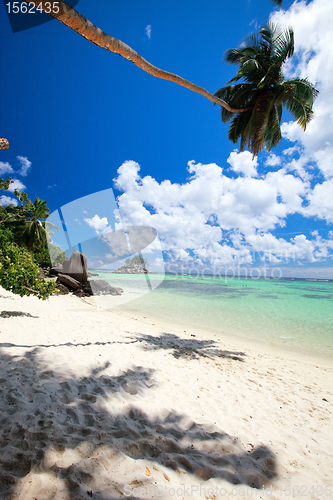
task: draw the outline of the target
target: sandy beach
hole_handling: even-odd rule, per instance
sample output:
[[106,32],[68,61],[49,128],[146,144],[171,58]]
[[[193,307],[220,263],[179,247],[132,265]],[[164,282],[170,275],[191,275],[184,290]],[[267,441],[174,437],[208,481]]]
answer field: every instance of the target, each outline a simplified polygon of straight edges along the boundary
[[221,340],[209,332],[180,329],[177,325],[159,323],[147,317],[135,318],[125,312],[98,310],[86,301],[72,296],[57,296],[43,302],[33,297],[20,298],[0,289],[1,311],[15,311],[32,315],[0,317],[1,376],[0,399],[1,444],[0,499],[20,500],[146,498],[212,499],[223,498],[333,498],[333,366],[321,359],[302,357],[229,338]]

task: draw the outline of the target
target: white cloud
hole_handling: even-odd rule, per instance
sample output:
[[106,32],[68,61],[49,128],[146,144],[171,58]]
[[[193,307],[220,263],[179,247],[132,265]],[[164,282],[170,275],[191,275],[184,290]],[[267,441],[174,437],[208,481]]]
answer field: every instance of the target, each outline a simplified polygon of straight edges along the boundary
[[302,154],[297,158],[292,158],[289,162],[285,163],[284,168],[289,171],[291,172],[295,172],[304,180],[308,180],[313,176],[308,172],[311,168],[311,158],[303,154]]
[[20,191],[21,191],[27,187],[21,182],[21,181],[17,179],[13,179],[14,182],[10,184],[8,191],[12,192],[16,189]]
[[309,205],[304,210],[305,214],[309,216],[316,216],[320,218],[325,219],[330,223],[333,223],[333,179],[329,179],[321,184],[317,184],[311,192],[308,197],[309,201]]
[[277,166],[281,164],[281,158],[277,156],[273,153],[271,153],[266,160],[265,164],[267,165],[265,166]]
[[235,151],[231,152],[227,161],[231,166],[231,167],[236,173],[240,173],[246,176],[253,177],[257,175],[257,171],[256,168],[258,164],[258,161],[256,157],[253,160],[252,156],[254,156],[248,151],[238,153],[238,150],[233,150]]
[[108,219],[105,217],[101,218],[96,214],[95,216],[90,219],[88,218],[84,218],[84,221],[91,227],[95,230],[98,235],[102,234],[106,232],[112,231],[112,229],[108,224]]
[[28,159],[27,157],[17,156],[17,158],[19,161],[21,165],[21,166],[19,174],[23,177],[25,177],[28,173],[31,167],[31,163]]
[[17,206],[18,204],[17,200],[14,198],[5,195],[1,195],[3,196],[0,196],[0,205],[3,206],[12,205]]
[[333,144],[329,145],[328,145],[323,149],[317,150],[317,151],[313,153],[313,157],[317,164],[319,168],[323,173],[326,178],[332,178],[333,176]]
[[[139,174],[140,166],[134,161],[123,162],[114,183],[124,193],[118,197],[119,210],[123,221],[126,225],[144,225],[156,228],[164,249],[172,260],[186,262],[194,261],[198,264],[213,263],[226,265],[249,264],[253,261],[253,252],[261,252],[263,260],[269,262],[279,262],[283,259],[312,262],[329,255],[330,247],[325,240],[319,241],[318,237],[308,240],[303,234],[289,240],[274,237],[270,232],[278,226],[284,226],[288,215],[298,213],[307,216],[330,217],[333,212],[329,204],[325,212],[323,207],[327,204],[326,197],[333,186],[327,184],[317,185],[312,191],[308,181],[289,173],[284,167],[264,175],[260,178],[246,177],[231,178],[224,175],[222,168],[215,164],[204,165],[193,161],[188,163],[189,179],[184,185],[173,184],[168,180],[159,183],[150,176],[141,178]],[[325,196],[319,190],[325,189]]]
[[7,162],[0,162],[0,175],[9,174],[14,172],[14,171],[11,165]]
[[145,29],[145,33],[150,41],[151,38],[151,26],[152,25],[148,24]]

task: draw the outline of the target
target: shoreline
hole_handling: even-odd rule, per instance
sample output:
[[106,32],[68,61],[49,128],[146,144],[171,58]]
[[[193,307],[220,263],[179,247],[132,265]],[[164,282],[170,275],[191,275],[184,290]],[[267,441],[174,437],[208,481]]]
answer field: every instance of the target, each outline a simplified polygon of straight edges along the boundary
[[[13,317],[0,320],[0,336],[2,380],[1,390],[2,429],[0,485],[1,498],[11,500],[61,500],[93,498],[179,498],[169,489],[185,488],[182,498],[246,498],[250,496],[280,498],[298,498],[300,486],[306,493],[333,490],[333,441],[332,422],[333,412],[332,367],[321,364],[317,358],[311,361],[256,347],[240,339],[220,338],[203,331],[186,331],[178,326],[159,322],[150,316],[139,318],[126,311],[99,311],[84,299],[68,296],[52,297],[45,303],[34,297],[20,298],[0,289],[1,310],[22,311],[38,317]],[[165,488],[161,496],[158,486]],[[208,487],[216,493],[207,494]]]
[[[265,289],[258,294],[256,287],[258,280],[252,280],[254,294],[259,298],[254,300],[253,309],[248,300],[241,299],[238,303],[226,301],[221,309],[218,300],[211,301],[209,296],[203,295],[201,302],[198,295],[194,294],[192,304],[189,297],[183,299],[181,295],[172,295],[163,291],[163,285],[150,293],[146,295],[143,289],[141,299],[139,288],[135,288],[135,282],[131,283],[125,279],[119,283],[116,279],[113,285],[121,286],[125,291],[119,302],[124,303],[124,310],[133,311],[133,315],[140,317],[151,316],[154,320],[172,325],[182,325],[184,330],[197,327],[217,335],[222,338],[238,338],[244,342],[250,341],[258,346],[265,345],[284,351],[297,354],[301,353],[306,357],[317,356],[329,364],[333,357],[333,349],[332,336],[327,334],[332,330],[332,319],[331,310],[325,306],[322,311],[322,317],[318,311],[318,301],[312,301],[303,312],[295,315],[286,302],[286,293],[279,288]],[[109,308],[108,300],[99,298],[97,302],[107,309]],[[302,298],[302,294],[312,293],[305,288],[300,294],[303,309],[307,300]],[[266,299],[270,293],[274,300],[276,291],[281,302]],[[280,315],[279,307],[286,307],[286,316]],[[260,293],[264,295],[265,302],[258,306],[260,298]],[[122,310],[122,307],[111,306],[110,310]],[[241,293],[243,288],[236,288],[236,293]],[[268,305],[267,313],[263,308],[263,304]],[[331,316],[331,321],[321,321]],[[296,300],[295,309],[300,305]],[[237,307],[239,307],[239,319]],[[255,309],[256,315],[252,314]],[[128,298],[131,297],[131,303]]]
[[[219,332],[212,330],[189,324],[185,322],[180,325],[176,321],[168,320],[151,314],[147,315],[135,319],[145,325],[154,324],[156,327],[161,328],[168,326],[170,330],[185,332],[189,334],[193,333],[201,337],[206,338],[216,337],[217,340],[230,346],[233,345],[238,349],[245,349],[251,351],[257,351],[263,354],[267,352],[272,355],[276,355],[282,357],[286,356],[290,361],[295,359],[301,362],[333,368],[333,360],[329,355],[326,357],[316,352],[311,354],[307,351],[301,348],[297,351],[296,349],[291,347],[278,345],[274,341],[260,340],[239,335],[234,332]],[[114,308],[106,310],[111,313],[117,313],[130,319],[133,314],[130,310],[121,310],[122,306],[117,306]]]
[[[125,294],[123,297],[111,297],[114,302],[119,301],[119,305],[115,305],[110,308],[105,307],[109,297],[91,297],[81,299],[91,307],[101,311],[118,314],[129,319],[133,318],[145,325],[155,325],[162,329],[167,325],[170,330],[197,334],[206,338],[211,337],[215,337],[222,342],[236,345],[238,349],[246,347],[249,350],[257,350],[260,352],[268,352],[274,355],[285,356],[291,359],[296,359],[302,362],[310,363],[314,365],[318,364],[333,368],[333,360],[330,354],[325,355],[317,351],[311,352],[302,346],[296,347],[285,345],[281,345],[284,341],[278,343],[274,340],[269,341],[266,339],[261,340],[250,337],[243,336],[234,331],[226,331],[226,327],[220,331],[192,324],[185,320],[181,321],[163,317],[157,314],[149,313],[131,309],[130,303],[136,300],[134,297],[130,302],[126,300]],[[125,301],[123,305],[121,301],[125,297]]]

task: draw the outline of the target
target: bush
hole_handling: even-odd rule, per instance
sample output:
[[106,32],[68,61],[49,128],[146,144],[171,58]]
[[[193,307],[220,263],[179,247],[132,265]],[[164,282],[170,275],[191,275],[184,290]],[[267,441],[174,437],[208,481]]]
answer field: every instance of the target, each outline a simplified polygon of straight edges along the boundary
[[25,249],[18,246],[14,243],[9,241],[3,233],[0,236],[0,285],[5,289],[21,296],[30,295],[34,295],[44,300],[48,298],[55,291],[56,287],[53,282],[47,282],[41,279],[38,279],[39,269],[31,254]]

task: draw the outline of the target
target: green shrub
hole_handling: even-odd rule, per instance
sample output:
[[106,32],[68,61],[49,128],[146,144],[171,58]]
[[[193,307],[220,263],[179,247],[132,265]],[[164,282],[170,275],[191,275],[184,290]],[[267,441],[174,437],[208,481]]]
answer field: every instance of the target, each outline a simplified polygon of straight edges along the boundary
[[38,279],[39,269],[31,254],[25,249],[8,240],[8,238],[2,232],[0,235],[0,285],[5,289],[21,296],[30,295],[34,295],[44,300],[55,291],[56,287],[53,282],[47,282],[41,279]]

